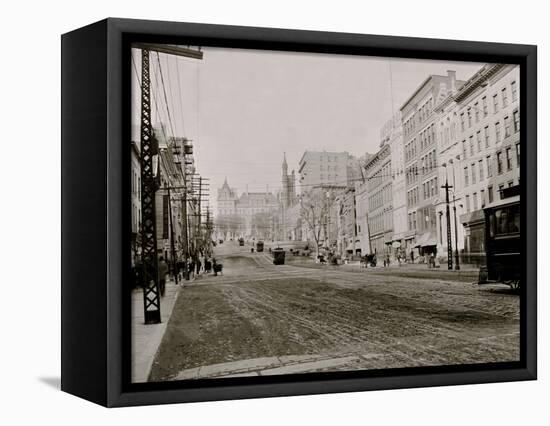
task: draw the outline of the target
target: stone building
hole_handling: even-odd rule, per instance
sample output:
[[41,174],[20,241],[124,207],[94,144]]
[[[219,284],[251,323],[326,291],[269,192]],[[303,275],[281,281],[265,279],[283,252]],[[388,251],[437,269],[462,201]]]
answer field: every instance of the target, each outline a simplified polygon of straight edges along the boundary
[[262,192],[252,192],[246,191],[239,196],[236,189],[230,187],[226,178],[222,186],[218,189],[217,198],[217,213],[216,217],[218,237],[223,239],[228,238],[236,238],[241,237],[263,239],[270,238],[273,232],[275,216],[279,208],[279,203],[276,197],[270,191]]
[[370,248],[374,254],[380,255],[391,253],[391,245],[393,238],[393,204],[391,150],[390,145],[384,143],[381,147],[379,151],[370,158],[365,165],[365,169],[367,182],[368,202],[368,230],[370,241]]
[[313,187],[336,186],[353,186],[353,182],[358,178],[360,172],[358,160],[352,156],[347,152],[305,151],[299,162],[299,169],[301,189],[302,193],[306,192]]
[[519,132],[520,128],[519,95],[519,67],[514,65],[498,64],[487,64],[468,80],[455,96],[456,110],[459,122],[458,131],[460,143],[460,172],[462,187],[462,213],[459,218],[464,227],[464,261],[477,264],[483,264],[485,260],[485,232],[483,207],[500,198],[500,192],[505,188],[519,185],[520,143]]
[[434,112],[435,106],[442,102],[449,94],[454,92],[464,82],[456,80],[456,72],[448,71],[446,76],[436,75],[430,75],[407,100],[400,109],[402,117],[404,151],[405,163],[405,176],[408,232],[405,236],[405,249],[408,255],[413,249],[415,255],[437,254],[437,217],[435,205],[435,201],[439,196],[442,172],[438,157],[437,146],[438,134],[437,130],[438,116]]
[[407,214],[406,191],[404,152],[402,123],[400,112],[397,112],[383,126],[380,133],[381,146],[388,145],[390,148],[392,185],[392,205],[391,205],[393,217],[392,253],[393,257],[402,252],[405,244],[405,238],[407,231]]

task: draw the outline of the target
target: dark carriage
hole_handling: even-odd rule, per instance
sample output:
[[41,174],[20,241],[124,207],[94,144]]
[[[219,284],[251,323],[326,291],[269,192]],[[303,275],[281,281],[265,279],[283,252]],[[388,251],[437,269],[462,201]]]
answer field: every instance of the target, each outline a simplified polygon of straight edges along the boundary
[[285,262],[285,252],[286,251],[281,248],[276,248],[272,250],[273,260],[273,264],[276,265],[283,265]]

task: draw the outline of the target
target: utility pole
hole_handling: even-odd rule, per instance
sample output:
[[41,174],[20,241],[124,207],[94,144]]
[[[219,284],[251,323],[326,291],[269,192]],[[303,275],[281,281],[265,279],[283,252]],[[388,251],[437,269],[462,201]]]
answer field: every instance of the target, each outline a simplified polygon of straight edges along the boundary
[[198,210],[199,215],[197,221],[197,246],[198,248],[199,243],[201,239],[201,216],[202,212],[201,208],[202,184],[202,176],[199,176],[199,212]]
[[448,184],[447,178],[445,184],[441,187],[446,190],[446,209],[447,241],[448,263],[448,270],[453,270],[452,249],[451,226],[450,222],[449,189],[453,187]]
[[453,206],[454,218],[455,238],[455,270],[460,270],[459,260],[458,239],[457,223],[456,206],[456,201],[454,193],[453,194]]
[[140,155],[141,181],[142,239],[142,249],[144,314],[144,324],[155,324],[161,322],[158,269],[155,198],[157,186],[153,168],[153,156],[158,155],[158,145],[153,133],[151,115],[150,53],[152,51],[198,59],[202,59],[202,52],[177,46],[158,45],[141,43],[132,45],[134,48],[141,49],[142,64],[141,75],[141,107],[140,130]]
[[453,209],[454,217],[455,239],[455,270],[460,270],[459,260],[458,239],[457,213],[456,210],[456,197],[455,193],[456,189],[456,182],[454,162],[452,158],[449,162],[453,168],[453,186],[455,187],[453,191]]
[[157,142],[153,134],[151,119],[150,93],[149,50],[142,50],[142,77],[140,143],[141,189],[142,231],[142,268],[144,308],[144,318],[145,324],[161,323],[158,275],[157,240],[155,210],[155,200],[157,185],[154,174],[153,165],[153,156],[158,154]]
[[[187,200],[187,189],[184,189],[182,197],[182,235],[184,247],[184,276],[185,280],[190,280],[188,266],[189,250],[188,235]],[[184,177],[184,182],[186,180]]]
[[170,230],[171,252],[172,267],[172,271],[174,275],[175,283],[178,284],[178,275],[176,271],[176,256],[174,236],[173,221],[172,211],[171,198],[170,187],[165,184],[168,194],[168,203]]

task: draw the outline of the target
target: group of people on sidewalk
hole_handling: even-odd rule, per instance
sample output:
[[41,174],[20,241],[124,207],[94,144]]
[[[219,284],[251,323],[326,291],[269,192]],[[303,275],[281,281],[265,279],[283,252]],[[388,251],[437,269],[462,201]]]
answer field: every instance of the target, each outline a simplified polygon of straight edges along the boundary
[[[212,256],[207,256],[199,255],[186,261],[181,259],[178,260],[175,265],[175,271],[173,271],[173,275],[177,276],[181,280],[194,278],[203,274],[208,274],[213,272],[214,276],[222,272],[222,265]],[[159,282],[162,278],[160,272],[161,270],[160,263],[166,263],[161,256],[159,263]],[[167,269],[164,276],[169,272]]]
[[[211,256],[199,256],[185,260],[180,259],[173,265],[169,265],[163,256],[160,255],[158,265],[158,282],[160,295],[164,297],[166,289],[166,281],[171,277],[177,283],[186,280],[192,279],[203,274],[213,273],[215,277],[218,273],[222,274],[222,264],[217,261],[215,257]],[[137,263],[132,268],[132,274],[135,288],[143,286],[143,264]]]

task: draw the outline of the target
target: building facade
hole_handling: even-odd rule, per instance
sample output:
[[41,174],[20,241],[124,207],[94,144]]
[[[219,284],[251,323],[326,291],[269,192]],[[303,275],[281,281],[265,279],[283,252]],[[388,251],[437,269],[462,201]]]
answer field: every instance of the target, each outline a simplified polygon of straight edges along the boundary
[[392,208],[393,220],[392,253],[393,257],[404,254],[405,237],[407,233],[407,215],[406,192],[405,167],[402,124],[401,113],[397,112],[392,118],[385,123],[380,132],[381,146],[387,145],[390,147],[392,186]]
[[303,193],[314,187],[333,186],[342,186],[353,185],[353,181],[357,178],[359,171],[359,166],[358,161],[347,152],[305,151],[299,162],[299,169],[301,192]]
[[464,237],[463,241],[465,262],[482,265],[485,261],[485,232],[483,207],[499,198],[502,189],[519,184],[520,168],[520,153],[519,72],[519,66],[500,64],[487,64],[468,80],[457,94],[455,98],[459,120],[459,138],[461,146],[460,163],[462,186],[463,214],[458,218],[464,227]]
[[437,142],[438,138],[436,129],[438,122],[438,117],[434,112],[435,106],[441,102],[463,82],[456,80],[456,73],[449,70],[446,76],[436,75],[430,75],[401,107],[405,164],[405,176],[408,232],[405,237],[405,250],[409,256],[437,254],[437,232],[438,226],[435,202],[439,195],[442,173],[438,156]]
[[131,146],[131,233],[132,237],[131,250],[132,255],[131,256],[133,266],[137,261],[140,250],[141,216],[141,178],[140,155],[138,144],[132,141]]
[[217,205],[216,226],[218,237],[222,239],[242,237],[260,239],[271,239],[273,236],[277,213],[279,210],[279,202],[273,193],[269,192],[252,192],[246,191],[239,196],[234,188],[230,187],[226,178],[222,186],[218,189],[217,198]]
[[[438,118],[437,130],[438,134],[437,146],[438,150],[438,160],[440,164],[442,173],[440,181],[439,196],[435,201],[436,215],[438,224],[437,231],[437,251],[442,262],[448,260],[448,234],[450,230],[452,255],[454,263],[456,258],[456,250],[463,252],[464,230],[458,219],[463,212],[463,187],[462,176],[460,167],[462,155],[460,142],[459,121],[455,99],[457,91],[455,91],[434,108]],[[447,220],[447,197],[446,190],[441,187],[446,184],[450,185],[449,194],[449,224]]]
[[370,237],[370,248],[374,254],[380,255],[385,254],[391,254],[391,250],[393,238],[393,191],[392,187],[393,181],[392,174],[391,151],[390,145],[384,143],[379,151],[368,160],[365,165],[365,170],[367,183],[368,203],[368,212],[367,216],[369,239]]
[[337,240],[336,250],[338,254],[347,258],[351,258],[352,256],[361,255],[361,248],[358,239],[357,217],[356,204],[356,197],[355,188],[347,188],[336,195],[335,206],[337,213],[335,218],[336,222]]
[[371,252],[370,247],[370,240],[368,230],[369,229],[368,222],[368,181],[356,181],[355,188],[356,223],[357,230],[356,245],[355,243],[356,251],[359,249],[359,255],[369,254]]

